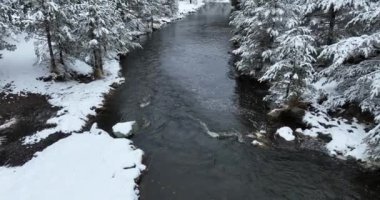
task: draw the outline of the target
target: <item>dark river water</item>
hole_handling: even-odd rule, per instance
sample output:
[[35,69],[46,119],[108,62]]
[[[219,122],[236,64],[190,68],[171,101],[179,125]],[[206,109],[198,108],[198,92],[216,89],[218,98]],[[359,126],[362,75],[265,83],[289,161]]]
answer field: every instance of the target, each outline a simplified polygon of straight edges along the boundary
[[237,200],[260,199],[379,199],[379,187],[371,174],[364,174],[354,165],[343,163],[318,153],[270,148],[255,148],[247,138],[232,137],[223,139],[211,138],[207,133],[207,128],[214,132],[236,132],[244,135],[256,131],[266,124],[266,110],[261,100],[265,92],[250,81],[235,78],[230,52],[232,47],[229,41],[231,37],[231,28],[227,25],[231,7],[227,4],[208,4],[197,13],[157,31],[147,38],[143,45],[143,49],[136,50],[122,61],[122,73],[126,80],[106,102],[106,110],[101,113],[97,120],[102,128],[109,130],[118,121],[137,120],[140,128],[132,139],[137,146],[145,151],[147,170],[140,183],[141,200]]

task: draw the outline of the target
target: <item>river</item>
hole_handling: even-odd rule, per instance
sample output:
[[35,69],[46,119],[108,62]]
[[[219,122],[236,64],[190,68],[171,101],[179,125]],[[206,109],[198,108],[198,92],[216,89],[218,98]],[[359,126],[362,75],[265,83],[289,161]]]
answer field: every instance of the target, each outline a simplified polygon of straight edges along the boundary
[[[140,183],[141,200],[231,200],[266,199],[377,199],[380,194],[378,185],[369,180],[374,178],[360,171],[356,165],[343,162],[315,152],[275,148],[255,148],[246,137],[238,137],[258,130],[266,124],[266,109],[261,100],[266,91],[249,80],[236,78],[232,65],[232,57],[229,53],[233,48],[229,41],[231,37],[231,28],[227,25],[231,7],[227,4],[217,4],[209,3],[198,12],[155,32],[143,42],[143,49],[135,50],[122,61],[122,73],[126,80],[106,102],[104,111],[96,118],[101,127],[109,131],[115,123],[122,121],[137,120],[140,128],[132,139],[137,147],[143,149],[146,154],[145,162],[148,168]],[[207,129],[213,132],[222,132],[236,133],[236,137],[230,137],[223,139],[216,139],[209,136]]]

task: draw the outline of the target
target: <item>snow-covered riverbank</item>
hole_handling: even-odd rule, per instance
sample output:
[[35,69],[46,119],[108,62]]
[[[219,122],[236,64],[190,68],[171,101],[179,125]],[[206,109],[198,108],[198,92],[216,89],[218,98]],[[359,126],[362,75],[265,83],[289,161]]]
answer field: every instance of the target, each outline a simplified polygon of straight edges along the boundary
[[[102,107],[105,96],[113,89],[113,85],[122,83],[124,79],[119,76],[120,67],[117,59],[107,60],[104,66],[105,78],[87,83],[80,83],[74,80],[65,82],[43,81],[38,78],[50,76],[49,69],[37,61],[34,50],[34,40],[25,41],[21,38],[17,44],[17,50],[9,52],[5,51],[0,60],[0,93],[21,95],[36,94],[46,96],[50,105],[59,108],[58,114],[47,121],[51,128],[44,129],[21,139],[26,146],[35,144],[55,133],[70,135],[66,138],[60,140],[42,151],[35,154],[34,158],[20,167],[0,167],[0,191],[1,197],[8,200],[23,199],[132,199],[138,199],[138,190],[135,181],[141,174],[145,167],[142,163],[143,152],[133,146],[131,141],[126,139],[114,139],[107,133],[99,129],[94,125],[90,131],[82,130],[88,121],[90,116],[96,115],[96,109]],[[181,18],[201,7],[204,3],[191,4],[184,2],[179,2],[179,13],[174,18],[161,20],[168,22]],[[81,74],[89,74],[93,71],[89,65],[77,60],[72,63],[72,69]],[[9,123],[0,125],[5,127]]]
[[[353,159],[363,163],[367,166],[371,167],[379,165],[378,161],[374,160],[370,151],[371,140],[376,140],[376,136],[374,133],[378,128],[376,124],[371,120],[369,121],[359,120],[353,116],[349,117],[342,114],[348,110],[343,109],[335,110],[335,115],[341,113],[342,116],[331,116],[332,110],[327,109],[330,107],[324,102],[318,102],[321,95],[316,95],[311,105],[310,109],[306,110],[302,120],[308,128],[293,130],[300,138],[302,144],[302,138],[311,139],[322,145],[319,149],[329,154],[330,156],[345,160],[348,159]],[[324,94],[329,94],[333,97],[337,90],[336,88],[337,83],[322,84],[326,81],[324,79],[314,84],[314,87]],[[357,110],[358,113],[350,113],[363,118],[360,110]]]
[[81,200],[85,199],[100,200],[111,199],[116,200],[129,199],[133,200],[138,199],[138,190],[135,181],[141,174],[145,167],[142,163],[143,152],[133,146],[131,141],[126,139],[116,139],[112,138],[105,132],[97,128],[95,123],[89,132],[76,133],[71,136],[61,140],[46,149],[42,152],[37,153],[36,157],[21,167],[10,168],[0,167],[0,191],[2,199],[11,200],[26,200],[28,199],[49,200],[53,199],[58,200],[62,199]]

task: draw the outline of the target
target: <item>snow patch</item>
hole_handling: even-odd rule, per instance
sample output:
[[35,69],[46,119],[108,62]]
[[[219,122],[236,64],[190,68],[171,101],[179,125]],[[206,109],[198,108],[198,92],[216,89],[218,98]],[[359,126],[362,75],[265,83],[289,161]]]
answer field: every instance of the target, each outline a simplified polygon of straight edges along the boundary
[[67,68],[71,71],[78,73],[76,74],[87,75],[91,75],[93,71],[92,67],[90,66],[84,62],[80,60],[76,60],[72,63],[68,63],[67,66]]
[[306,112],[303,121],[308,124],[311,128],[302,131],[302,134],[312,137],[317,137],[320,135],[330,136],[332,140],[326,144],[326,148],[328,149],[330,154],[333,156],[353,157],[360,160],[366,161],[368,158],[366,151],[368,145],[365,141],[365,139],[368,134],[365,130],[367,128],[365,124],[361,124],[354,119],[351,122],[345,119],[341,118],[333,118],[329,116],[322,106],[314,105],[317,111],[312,112],[310,111]]
[[134,126],[136,122],[135,121],[132,121],[128,122],[118,123],[112,127],[113,132],[115,135],[116,136],[121,138],[124,137],[128,137],[132,135],[133,126]]
[[[5,85],[10,84],[5,93],[11,93],[15,94],[26,93],[34,93],[48,96],[50,105],[61,108],[55,117],[46,122],[57,126],[53,128],[46,129],[24,139],[24,143],[28,144],[37,142],[56,132],[69,133],[80,131],[88,119],[88,116],[96,114],[95,109],[103,106],[104,95],[112,89],[111,85],[115,83],[122,83],[124,79],[119,77],[120,66],[118,60],[109,60],[105,62],[104,68],[106,75],[103,79],[90,82],[91,83],[79,83],[75,81],[59,82],[46,82],[37,80],[37,78],[50,75],[49,70],[45,65],[38,63],[34,51],[34,40],[26,41],[21,39],[15,51],[5,51],[3,54],[3,59],[0,59],[0,64],[1,68],[0,73],[0,85],[2,90]],[[87,74],[92,68],[85,63],[80,61],[75,61],[73,67],[83,74]]]
[[201,7],[205,4],[203,0],[199,0],[194,3],[190,3],[189,1],[179,1],[178,4],[178,18],[182,18],[186,16],[187,14],[195,12]]
[[12,119],[6,121],[4,124],[0,125],[0,131],[4,130],[8,128],[9,128],[17,123],[17,119],[16,118],[12,118]]
[[295,140],[295,136],[293,134],[293,130],[291,128],[287,127],[283,127],[279,129],[276,132],[277,136],[278,135],[287,141],[293,141]]
[[264,146],[264,144],[263,143],[256,140],[253,140],[252,143],[254,146]]
[[145,167],[142,163],[143,152],[133,146],[131,141],[126,139],[114,139],[94,124],[90,131],[82,133],[76,133],[50,146],[42,152],[37,153],[37,157],[34,158],[21,167],[12,168],[0,167],[0,192],[2,199],[13,200],[19,199],[58,200],[81,200],[85,199],[98,200],[103,200],[107,199],[120,200],[124,199],[137,200],[139,193],[135,181],[141,174]]

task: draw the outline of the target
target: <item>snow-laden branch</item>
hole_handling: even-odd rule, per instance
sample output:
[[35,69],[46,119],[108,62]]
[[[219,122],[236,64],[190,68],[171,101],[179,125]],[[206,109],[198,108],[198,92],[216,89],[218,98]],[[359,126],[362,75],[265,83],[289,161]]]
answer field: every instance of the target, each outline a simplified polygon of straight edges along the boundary
[[373,2],[369,8],[365,10],[358,13],[357,16],[352,19],[347,25],[347,27],[353,26],[359,24],[359,23],[369,26],[373,25],[375,23],[380,21],[380,2]]
[[319,54],[319,59],[332,60],[332,65],[323,72],[325,73],[330,73],[343,64],[348,60],[353,58],[357,58],[361,56],[365,58],[372,56],[379,50],[380,46],[380,32],[370,35],[365,35],[357,37],[351,37],[340,41],[332,45],[324,47],[323,51]]
[[306,0],[305,13],[310,13],[318,9],[320,9],[324,11],[324,12],[328,12],[332,10],[336,12],[348,7],[350,7],[356,9],[363,8],[367,8],[368,6],[369,1],[367,0]]

